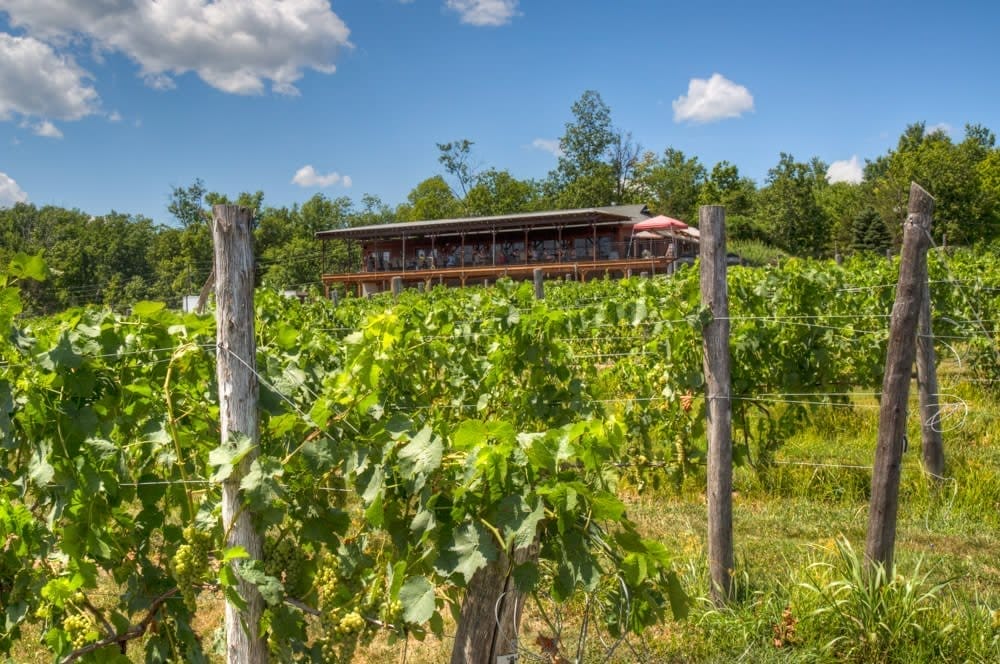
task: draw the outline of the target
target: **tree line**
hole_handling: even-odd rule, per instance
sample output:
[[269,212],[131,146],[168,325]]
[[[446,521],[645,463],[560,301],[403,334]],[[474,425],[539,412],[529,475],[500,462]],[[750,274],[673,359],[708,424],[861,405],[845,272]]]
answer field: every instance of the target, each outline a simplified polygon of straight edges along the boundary
[[934,240],[958,245],[991,242],[1000,238],[1000,153],[993,130],[969,123],[960,141],[921,122],[908,125],[891,150],[865,163],[861,182],[828,182],[828,164],[815,157],[803,162],[783,151],[760,186],[727,160],[710,166],[672,146],[659,153],[642,148],[631,135],[613,124],[610,109],[597,91],[585,91],[573,105],[560,142],[557,166],[542,179],[519,179],[508,170],[480,165],[470,138],[436,144],[442,171],[418,183],[395,208],[373,195],[329,198],[321,194],[291,207],[269,206],[262,191],[241,193],[234,199],[207,190],[202,180],[172,189],[167,208],[174,222],[165,226],[141,215],[112,212],[96,217],[76,209],[20,203],[0,211],[0,264],[6,264],[16,252],[43,253],[53,275],[46,284],[34,284],[25,294],[31,311],[48,312],[86,303],[120,306],[146,298],[178,303],[182,294],[197,293],[211,270],[212,253],[208,209],[215,203],[236,203],[256,209],[255,243],[261,284],[292,289],[317,283],[322,269],[351,269],[346,247],[332,242],[326,255],[313,237],[318,230],[387,222],[496,215],[544,210],[642,203],[653,212],[695,222],[699,205],[720,204],[726,207],[730,240],[775,248],[793,255],[823,257],[860,251],[884,252],[899,243],[910,180],[916,180],[936,197]]

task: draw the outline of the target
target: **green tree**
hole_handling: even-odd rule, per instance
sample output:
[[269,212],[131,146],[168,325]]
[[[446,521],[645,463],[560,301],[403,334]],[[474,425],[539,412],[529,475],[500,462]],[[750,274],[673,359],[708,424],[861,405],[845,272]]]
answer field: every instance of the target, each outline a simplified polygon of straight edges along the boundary
[[[855,237],[855,223],[859,215],[866,209],[871,209],[871,194],[870,187],[864,184],[855,184],[847,182],[837,182],[821,188],[817,192],[818,201],[829,217],[831,225],[831,241],[835,249],[842,251],[854,245]],[[883,221],[882,227],[886,228]]]
[[170,196],[167,208],[171,215],[185,228],[204,223],[205,219],[204,199],[206,191],[203,181],[197,178],[189,187],[173,187]]
[[857,214],[853,220],[852,229],[852,249],[857,252],[872,252],[883,256],[891,245],[892,239],[883,219],[874,208],[868,207]]
[[652,211],[686,221],[696,220],[698,212],[698,201],[707,176],[706,170],[696,157],[688,158],[682,151],[672,148],[667,148],[659,160],[651,151],[645,154],[637,171],[636,180],[647,198],[649,206]]
[[826,165],[815,159],[808,163],[796,162],[791,154],[781,153],[779,163],[768,171],[767,185],[759,193],[757,216],[761,226],[767,230],[773,243],[792,254],[808,256],[819,256],[828,252],[830,238],[830,218],[819,203],[817,194],[820,189],[826,186]]
[[520,180],[514,177],[506,170],[489,169],[478,176],[474,185],[469,191],[465,199],[467,212],[474,216],[490,216],[532,211],[539,208],[540,192],[538,184],[529,180]]
[[957,144],[943,131],[927,131],[923,122],[909,125],[898,140],[896,149],[872,164],[866,171],[872,182],[874,205],[898,240],[907,212],[907,202],[910,183],[916,181],[936,198],[935,211],[932,232],[937,239],[946,234],[950,243],[968,243],[991,238],[998,232],[990,221],[996,213],[988,185],[984,184],[982,164],[995,152],[995,137],[991,131],[979,125],[967,125],[964,141]]
[[550,173],[546,186],[548,195],[555,207],[566,209],[608,205],[612,203],[620,189],[619,184],[624,166],[617,172],[610,162],[609,156],[617,141],[611,122],[610,110],[597,91],[588,90],[572,105],[571,110],[574,120],[565,124],[565,132],[559,141],[562,152],[556,170]]
[[[756,185],[752,179],[740,175],[737,166],[727,161],[721,161],[714,166],[707,178],[699,188],[697,206],[708,205],[721,205],[725,207],[727,220],[727,233],[733,240],[748,240],[763,241],[768,239],[768,231],[759,224],[755,215],[756,211],[757,190]],[[693,221],[698,218],[692,215]]]
[[462,212],[462,204],[456,197],[442,176],[436,175],[425,180],[418,184],[407,196],[407,203],[401,204],[396,211],[398,221],[413,221],[452,218],[460,216]]
[[476,168],[473,162],[471,150],[474,143],[466,138],[457,141],[436,144],[440,153],[438,159],[448,174],[455,178],[460,191],[453,190],[454,197],[464,199],[477,178]]

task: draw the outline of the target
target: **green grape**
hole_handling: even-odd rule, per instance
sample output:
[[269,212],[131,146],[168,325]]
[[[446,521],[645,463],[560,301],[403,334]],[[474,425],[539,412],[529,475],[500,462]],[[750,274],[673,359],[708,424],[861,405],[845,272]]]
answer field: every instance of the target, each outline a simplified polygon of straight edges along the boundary
[[303,568],[306,557],[298,542],[289,536],[285,536],[279,540],[269,539],[265,540],[263,551],[264,567],[265,573],[282,581],[286,588],[296,588],[300,582]]
[[385,603],[382,607],[382,618],[385,623],[398,627],[401,626],[402,620],[403,607],[400,601],[397,599]]
[[327,562],[318,570],[314,579],[314,583],[319,599],[320,606],[325,609],[333,606],[337,592],[339,579],[336,565]]
[[67,615],[64,619],[62,625],[63,630],[67,632],[73,648],[77,650],[84,647],[89,643],[96,640],[98,635],[90,618],[82,614],[75,613]]
[[180,545],[171,560],[171,568],[179,589],[187,607],[193,612],[196,608],[196,586],[207,580],[209,568],[209,556],[211,548],[211,534],[196,529],[192,525],[183,529],[184,543]]

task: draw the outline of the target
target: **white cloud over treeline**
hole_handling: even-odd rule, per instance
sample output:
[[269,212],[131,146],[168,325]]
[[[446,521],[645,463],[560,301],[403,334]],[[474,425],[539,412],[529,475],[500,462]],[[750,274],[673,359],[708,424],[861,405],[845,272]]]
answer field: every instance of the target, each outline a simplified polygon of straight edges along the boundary
[[5,173],[0,172],[0,207],[7,207],[20,202],[28,202],[28,195],[19,187],[16,181]]
[[707,123],[729,118],[738,117],[754,109],[754,98],[745,86],[737,84],[715,72],[709,79],[691,78],[686,96],[682,95],[672,102],[675,122]]
[[838,160],[831,163],[827,171],[827,179],[830,183],[845,182],[856,184],[860,183],[863,178],[863,168],[857,155],[853,155],[849,160]]
[[333,186],[339,183],[348,188],[352,186],[352,177],[345,175],[343,176],[336,172],[331,172],[327,174],[318,173],[312,165],[305,165],[299,169],[292,178],[291,182],[302,187],[312,187],[325,188]]

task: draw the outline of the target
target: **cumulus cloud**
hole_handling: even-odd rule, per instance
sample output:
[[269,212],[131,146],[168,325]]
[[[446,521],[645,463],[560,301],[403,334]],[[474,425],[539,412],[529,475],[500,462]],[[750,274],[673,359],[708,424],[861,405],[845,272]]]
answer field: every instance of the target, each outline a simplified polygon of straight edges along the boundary
[[697,123],[707,123],[727,118],[738,117],[754,108],[753,97],[747,88],[729,80],[716,72],[708,79],[690,79],[687,95],[683,95],[672,102],[675,122],[691,121]]
[[549,153],[556,157],[561,157],[564,153],[560,146],[559,140],[553,139],[536,138],[532,142],[532,147]]
[[352,184],[352,180],[350,176],[342,176],[335,172],[324,174],[318,173],[312,165],[306,165],[299,169],[292,178],[291,182],[302,187],[313,187],[326,188],[340,183],[345,187],[349,188]]
[[17,185],[16,181],[3,172],[0,172],[0,207],[7,207],[19,202],[28,202],[28,195]]
[[62,138],[63,136],[62,132],[53,124],[49,121],[45,120],[32,126],[32,130],[36,135],[49,138]]
[[517,13],[519,0],[446,0],[446,6],[459,14],[462,23],[477,26],[501,26],[509,23]]
[[96,112],[99,100],[98,93],[88,82],[89,74],[78,66],[71,58],[57,54],[52,47],[32,37],[23,37],[0,33],[0,120],[7,120],[16,115],[27,117],[56,118],[67,120],[75,120]]
[[832,162],[828,168],[826,175],[827,179],[830,183],[845,182],[856,184],[860,183],[863,178],[863,168],[856,154],[848,160],[840,160]]
[[164,90],[174,86],[173,77],[192,71],[209,85],[229,94],[261,94],[267,84],[278,94],[298,94],[294,84],[308,68],[325,74],[334,72],[333,58],[339,48],[350,48],[348,27],[332,10],[328,0],[118,0],[81,2],[74,0],[2,0],[11,25],[57,45],[81,38],[89,39],[96,51],[120,51],[139,65],[141,78],[153,87]]

